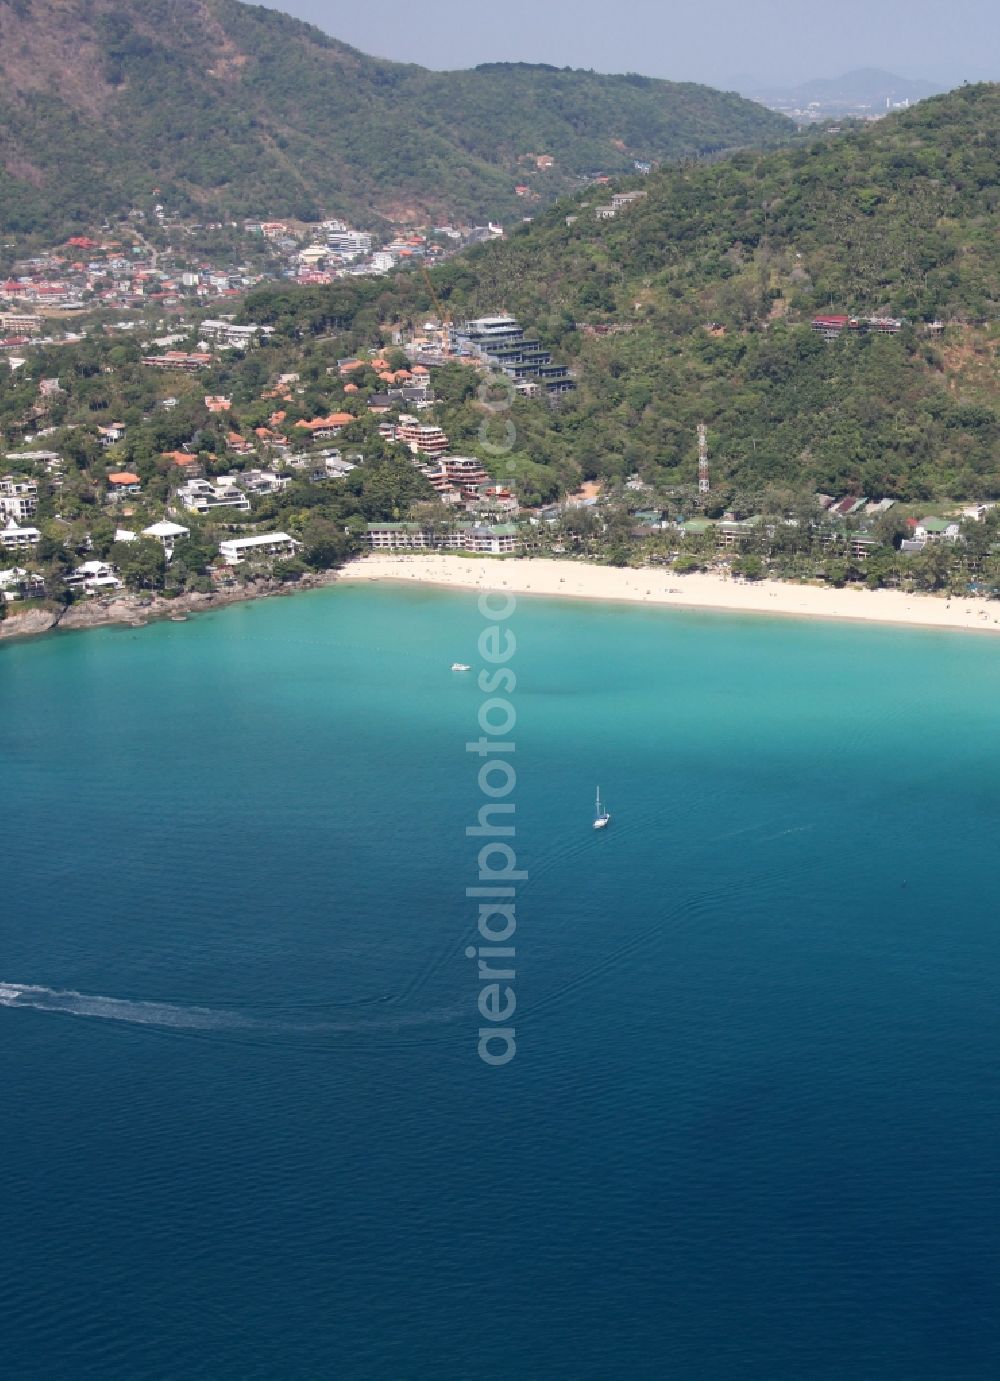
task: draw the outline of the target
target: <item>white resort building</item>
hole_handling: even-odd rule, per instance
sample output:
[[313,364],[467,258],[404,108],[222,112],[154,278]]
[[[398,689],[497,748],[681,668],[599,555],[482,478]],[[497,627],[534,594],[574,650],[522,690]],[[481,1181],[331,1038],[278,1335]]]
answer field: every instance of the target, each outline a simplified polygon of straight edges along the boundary
[[293,557],[302,543],[282,532],[227,540],[221,542],[219,549],[223,560],[229,565],[237,565],[248,559],[264,557]]
[[464,551],[480,554],[505,555],[514,553],[520,545],[515,524],[478,525],[467,523],[445,528],[425,528],[415,522],[385,522],[367,524],[366,541],[373,551],[444,550]]

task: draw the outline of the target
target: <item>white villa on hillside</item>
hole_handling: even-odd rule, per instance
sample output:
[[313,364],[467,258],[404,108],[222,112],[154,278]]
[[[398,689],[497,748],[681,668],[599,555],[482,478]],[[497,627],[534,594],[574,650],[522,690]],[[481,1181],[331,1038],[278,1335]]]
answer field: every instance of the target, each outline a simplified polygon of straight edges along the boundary
[[29,598],[45,596],[45,580],[39,573],[29,572],[25,568],[14,567],[6,570],[0,570],[0,596],[7,602],[12,602],[20,598]]
[[4,550],[16,550],[37,545],[41,539],[41,531],[35,527],[19,527],[12,517],[4,527],[0,529],[0,546]]
[[143,536],[157,540],[163,545],[167,561],[171,559],[176,542],[190,536],[190,528],[168,521],[161,521],[143,529]]
[[123,583],[115,572],[115,568],[107,562],[93,560],[84,563],[64,578],[66,586],[71,589],[81,589],[88,594],[94,594],[103,591],[122,589]]
[[251,507],[249,499],[242,489],[236,487],[230,479],[224,479],[215,484],[205,479],[195,479],[180,487],[177,496],[183,506],[191,511],[203,514],[219,508],[232,508],[238,511],[249,512]]

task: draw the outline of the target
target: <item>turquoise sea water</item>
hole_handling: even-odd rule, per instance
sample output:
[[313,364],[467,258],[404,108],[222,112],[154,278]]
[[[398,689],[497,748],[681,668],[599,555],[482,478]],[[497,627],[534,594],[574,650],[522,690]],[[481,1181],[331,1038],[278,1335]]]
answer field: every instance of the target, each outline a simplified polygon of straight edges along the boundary
[[[680,1381],[974,1381],[999,1375],[1000,946],[995,863],[1000,827],[1000,642],[981,637],[523,600],[515,613],[517,856],[529,875],[518,896],[516,1060],[493,1071],[476,1058],[475,920],[464,890],[475,883],[475,846],[463,833],[479,808],[475,676],[450,673],[454,659],[478,664],[476,599],[444,592],[345,587],[239,607],[186,624],[68,635],[0,649],[4,821],[0,985],[3,1152],[0,1348],[5,1376],[49,1381],[298,1378],[676,1378]],[[615,818],[604,836],[589,827],[597,782]]]

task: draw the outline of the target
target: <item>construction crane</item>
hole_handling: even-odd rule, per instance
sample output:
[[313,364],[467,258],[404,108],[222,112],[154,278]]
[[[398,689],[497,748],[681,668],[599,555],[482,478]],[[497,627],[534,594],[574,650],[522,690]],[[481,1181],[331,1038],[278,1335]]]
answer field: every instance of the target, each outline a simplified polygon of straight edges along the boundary
[[698,480],[698,489],[700,494],[704,495],[710,492],[709,464],[708,453],[707,426],[702,422],[698,427],[699,455]]

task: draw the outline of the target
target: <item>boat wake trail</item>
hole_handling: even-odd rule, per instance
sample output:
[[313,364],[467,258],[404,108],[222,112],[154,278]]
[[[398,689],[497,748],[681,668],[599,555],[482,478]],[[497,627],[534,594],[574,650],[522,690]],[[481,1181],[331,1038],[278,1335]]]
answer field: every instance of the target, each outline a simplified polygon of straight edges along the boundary
[[259,1022],[234,1012],[157,1002],[120,999],[105,996],[84,994],[72,990],[60,991],[43,986],[15,983],[0,983],[0,1006],[26,1008],[42,1011],[161,1027],[214,1029],[257,1026]]
[[156,1028],[266,1033],[284,1032],[297,1034],[400,1033],[411,1027],[434,1025],[453,1021],[467,1011],[464,1003],[440,1009],[399,1012],[389,1009],[382,1015],[289,1020],[279,1015],[251,1015],[227,1010],[151,1001],[122,999],[26,984],[0,982],[0,1007],[19,1008],[78,1017],[93,1018]]

